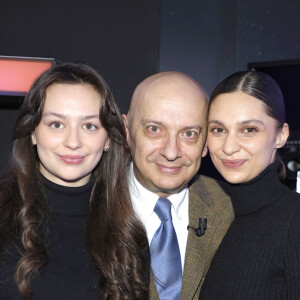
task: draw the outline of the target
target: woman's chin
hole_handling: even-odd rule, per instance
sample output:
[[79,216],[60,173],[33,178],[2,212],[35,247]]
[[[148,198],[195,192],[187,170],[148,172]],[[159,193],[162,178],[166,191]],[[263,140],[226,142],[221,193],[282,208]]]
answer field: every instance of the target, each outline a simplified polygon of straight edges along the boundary
[[226,181],[232,184],[236,184],[243,183],[249,181],[249,180],[246,175],[247,174],[242,174],[239,172],[222,172],[221,174]]

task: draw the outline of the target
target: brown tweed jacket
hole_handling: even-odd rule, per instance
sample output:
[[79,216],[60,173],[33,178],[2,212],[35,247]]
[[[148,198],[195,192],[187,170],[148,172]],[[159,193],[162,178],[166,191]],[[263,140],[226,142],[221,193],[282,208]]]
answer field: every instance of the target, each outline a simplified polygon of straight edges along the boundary
[[[181,300],[199,299],[200,290],[206,275],[212,259],[219,245],[234,217],[233,209],[229,198],[214,179],[206,177],[202,175],[198,175],[192,182],[189,187],[189,224],[197,229],[199,222],[199,218],[207,218],[207,228],[204,235],[198,238],[192,230],[189,230],[188,237],[185,260],[182,291],[181,296]],[[152,275],[150,275],[150,300],[159,300],[154,280]]]

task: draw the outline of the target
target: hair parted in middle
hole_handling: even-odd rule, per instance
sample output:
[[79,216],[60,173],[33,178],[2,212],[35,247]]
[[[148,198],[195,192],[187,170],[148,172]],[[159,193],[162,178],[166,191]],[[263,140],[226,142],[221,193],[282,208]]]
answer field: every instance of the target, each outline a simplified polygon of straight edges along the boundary
[[[229,76],[219,83],[213,91],[210,98],[209,105],[209,110],[216,96],[226,93],[242,92],[263,102],[267,115],[275,119],[277,126],[277,130],[281,130],[286,120],[285,109],[285,104],[281,89],[277,82],[269,75],[265,73],[257,71],[239,71]],[[282,179],[285,178],[286,172],[285,166],[277,152],[276,155],[276,159],[279,163],[279,167],[278,171],[279,175]]]

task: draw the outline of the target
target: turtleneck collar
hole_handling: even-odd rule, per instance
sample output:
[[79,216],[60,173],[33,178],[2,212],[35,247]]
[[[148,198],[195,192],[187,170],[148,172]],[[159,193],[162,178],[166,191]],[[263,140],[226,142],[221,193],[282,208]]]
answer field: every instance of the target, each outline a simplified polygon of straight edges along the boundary
[[231,196],[234,209],[236,217],[244,215],[249,215],[257,211],[263,207],[271,204],[280,194],[284,192],[283,185],[280,181],[277,173],[278,167],[278,162],[275,162],[267,167],[265,170],[256,177],[249,181],[245,183],[237,184],[229,184],[225,188]]
[[42,182],[44,186],[46,199],[49,206],[50,212],[52,214],[57,214],[61,215],[70,216],[82,215],[87,214],[90,198],[91,192],[94,185],[95,180],[92,175],[88,183],[82,186],[76,187],[69,187],[56,184],[46,178],[41,174]]

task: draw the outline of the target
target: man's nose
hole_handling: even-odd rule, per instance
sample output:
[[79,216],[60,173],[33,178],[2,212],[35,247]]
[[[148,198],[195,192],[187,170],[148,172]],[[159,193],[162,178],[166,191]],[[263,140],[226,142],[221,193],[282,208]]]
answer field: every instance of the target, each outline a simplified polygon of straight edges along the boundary
[[164,156],[168,161],[173,161],[182,156],[181,148],[181,144],[176,135],[172,136],[169,135],[165,137],[162,142],[162,146],[160,152],[160,154]]

